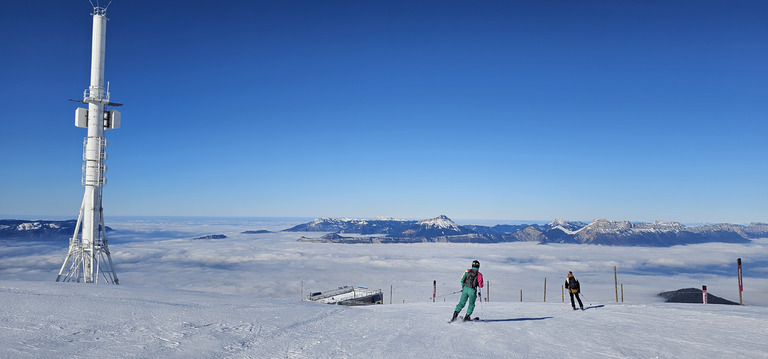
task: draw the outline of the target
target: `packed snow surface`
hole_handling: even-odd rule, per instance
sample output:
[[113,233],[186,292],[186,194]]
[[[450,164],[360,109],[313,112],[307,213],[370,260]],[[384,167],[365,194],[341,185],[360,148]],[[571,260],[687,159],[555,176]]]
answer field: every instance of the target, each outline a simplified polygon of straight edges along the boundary
[[455,304],[454,300],[447,301],[353,307],[244,296],[138,287],[46,282],[2,281],[0,285],[0,357],[7,358],[228,358],[623,358],[768,358],[768,320],[768,307],[654,303],[650,304],[586,303],[586,311],[572,311],[569,304],[534,302],[479,302],[475,312],[486,322],[448,322]]

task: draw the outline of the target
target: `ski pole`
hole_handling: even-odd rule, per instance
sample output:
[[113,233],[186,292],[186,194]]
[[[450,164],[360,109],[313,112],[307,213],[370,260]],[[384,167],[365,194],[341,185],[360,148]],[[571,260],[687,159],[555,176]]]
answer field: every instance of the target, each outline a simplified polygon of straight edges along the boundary
[[463,291],[459,290],[457,291],[456,291],[449,293],[441,295],[437,295],[436,297],[441,297],[455,294],[460,293]]
[[579,294],[580,295],[588,302],[591,307],[592,305],[592,304],[580,291]]
[[481,295],[481,290],[479,290],[478,293],[478,298],[480,299],[481,305],[481,312],[483,316],[484,319],[485,317],[484,312],[483,301]]

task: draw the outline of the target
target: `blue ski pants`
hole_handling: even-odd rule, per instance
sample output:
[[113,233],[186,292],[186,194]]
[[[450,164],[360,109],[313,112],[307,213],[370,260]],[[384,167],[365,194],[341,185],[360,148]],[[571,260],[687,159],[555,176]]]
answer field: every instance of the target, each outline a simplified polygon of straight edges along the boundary
[[455,309],[456,312],[460,312],[465,305],[469,298],[469,303],[466,314],[470,316],[473,312],[477,295],[476,290],[472,288],[464,286],[462,292],[460,300]]

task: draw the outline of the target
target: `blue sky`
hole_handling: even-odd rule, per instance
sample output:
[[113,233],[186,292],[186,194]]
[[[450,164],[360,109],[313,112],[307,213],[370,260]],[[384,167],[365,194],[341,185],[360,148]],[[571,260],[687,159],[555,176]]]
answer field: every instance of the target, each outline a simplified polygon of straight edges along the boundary
[[[108,9],[106,73],[113,101],[122,103],[122,128],[105,133],[109,142],[104,207],[106,215],[361,217],[386,216],[422,219],[444,214],[456,219],[553,219],[671,220],[689,223],[768,221],[768,124],[768,3],[761,1],[328,1],[236,1],[203,3],[114,0]],[[76,217],[84,190],[80,183],[84,129],[73,126],[75,104],[89,84],[91,22],[89,1],[3,1],[0,7],[2,142],[3,164],[0,179],[0,214]]]

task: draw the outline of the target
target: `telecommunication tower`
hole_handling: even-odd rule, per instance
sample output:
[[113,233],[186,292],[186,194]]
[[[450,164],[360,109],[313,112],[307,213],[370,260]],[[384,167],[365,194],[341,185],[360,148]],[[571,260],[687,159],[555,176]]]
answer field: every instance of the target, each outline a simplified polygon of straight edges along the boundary
[[105,184],[105,167],[107,141],[104,137],[104,130],[120,127],[120,113],[115,110],[105,110],[106,106],[120,106],[120,104],[110,102],[110,94],[104,86],[104,75],[106,28],[107,19],[106,14],[107,7],[102,7],[97,4],[93,8],[93,23],[90,86],[84,93],[84,99],[74,101],[87,104],[89,108],[77,108],[75,114],[75,126],[87,128],[87,136],[84,140],[82,183],[85,191],[74,233],[70,240],[69,249],[56,281],[94,283],[98,283],[100,275],[108,283],[119,284],[109,250],[104,223],[102,203],[102,188]]

